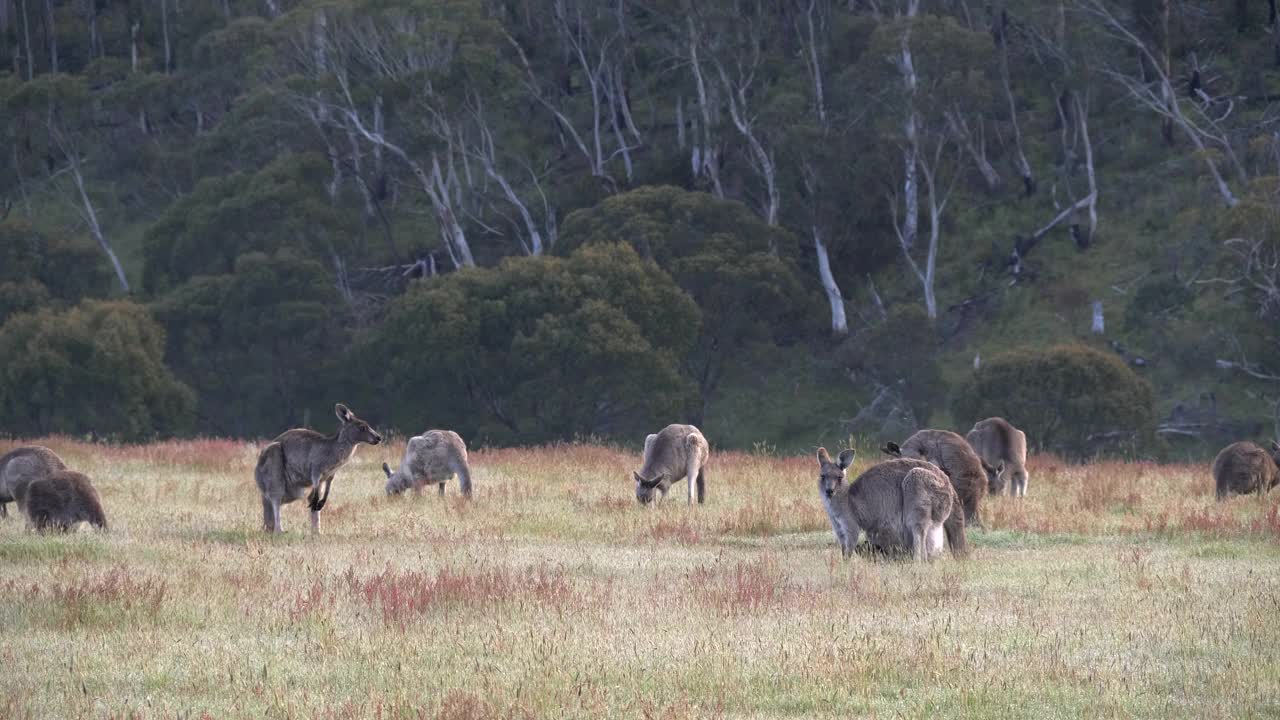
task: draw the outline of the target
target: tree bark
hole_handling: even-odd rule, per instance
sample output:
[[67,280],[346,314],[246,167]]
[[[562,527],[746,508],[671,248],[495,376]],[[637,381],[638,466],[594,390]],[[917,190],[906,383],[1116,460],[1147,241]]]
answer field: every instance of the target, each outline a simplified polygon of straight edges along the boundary
[[812,227],[812,233],[820,278],[831,309],[831,324],[833,334],[844,335],[848,333],[848,327],[844,301],[836,280],[832,272],[827,248],[823,242],[818,228],[816,224]]
[[55,14],[53,0],[46,0],[46,19],[45,24],[46,38],[49,46],[50,60],[50,73],[59,73],[58,51]]
[[130,287],[123,268],[106,237],[101,227],[93,205],[86,191],[80,167],[79,157],[77,151],[64,148],[63,150],[70,164],[70,168],[82,205],[84,218],[89,226],[91,234],[111,263],[122,290],[126,293],[130,293]]

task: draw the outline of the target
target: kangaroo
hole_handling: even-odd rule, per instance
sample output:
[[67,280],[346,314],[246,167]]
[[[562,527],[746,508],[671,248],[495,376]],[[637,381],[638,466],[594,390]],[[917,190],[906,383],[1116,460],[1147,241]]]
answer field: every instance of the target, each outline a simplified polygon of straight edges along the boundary
[[959,501],[950,482],[932,463],[916,459],[902,458],[883,462],[865,471],[851,484],[845,485],[845,470],[852,459],[852,451],[845,450],[834,464],[825,448],[819,448],[817,455],[820,470],[819,488],[832,519],[845,559],[853,554],[859,532],[866,532],[868,545],[882,552],[907,551],[918,561],[930,559],[941,551],[944,541],[950,546],[953,556],[962,557],[968,552],[963,515],[959,510]]
[[705,470],[709,457],[709,446],[701,432],[693,425],[671,424],[656,434],[647,435],[645,442],[642,469],[633,473],[636,485],[636,499],[643,505],[652,501],[655,488],[664,499],[671,485],[683,479],[688,479],[688,503],[692,505],[696,494],[697,503],[702,504],[705,500]]
[[465,497],[471,498],[472,488],[467,449],[463,440],[456,432],[445,430],[431,430],[409,439],[399,470],[393,473],[389,465],[384,462],[382,467],[387,477],[386,490],[387,495],[399,494],[412,487],[416,495],[421,495],[423,485],[437,483],[440,496],[444,495],[444,482],[457,474],[461,491]]
[[1273,441],[1268,451],[1250,441],[1232,443],[1217,454],[1212,466],[1217,500],[1223,501],[1233,494],[1248,494],[1256,491],[1260,495],[1264,495],[1273,487],[1280,483],[1280,443]]
[[889,441],[882,451],[892,456],[926,460],[934,464],[947,475],[963,507],[966,525],[981,526],[980,504],[987,491],[987,477],[980,459],[964,438],[953,432],[942,430],[921,430],[912,435],[900,446]]
[[1026,435],[999,416],[979,421],[964,437],[978,456],[987,475],[989,494],[1003,495],[1007,485],[1013,497],[1025,497],[1029,477],[1026,467]]
[[66,533],[80,522],[87,522],[103,530],[108,527],[99,497],[89,478],[82,473],[65,470],[57,470],[45,477],[34,480],[26,489],[25,510],[31,524],[40,532],[50,528]]
[[25,497],[29,484],[36,480],[44,478],[55,472],[66,469],[64,462],[50,449],[40,446],[22,446],[0,456],[0,517],[8,516],[7,503],[17,501],[18,511],[22,513]]
[[327,502],[334,475],[354,454],[358,443],[380,444],[382,437],[344,405],[340,403],[335,406],[335,412],[341,424],[337,433],[330,437],[306,428],[291,429],[278,436],[260,452],[254,477],[262,497],[264,531],[282,533],[281,505],[300,499],[306,493],[310,512],[312,534],[320,534],[319,513]]

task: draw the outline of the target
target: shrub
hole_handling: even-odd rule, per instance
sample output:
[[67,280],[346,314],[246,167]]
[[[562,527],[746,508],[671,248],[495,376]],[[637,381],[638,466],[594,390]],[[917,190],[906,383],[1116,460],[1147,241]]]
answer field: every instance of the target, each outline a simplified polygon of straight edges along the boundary
[[1084,456],[1105,440],[1141,438],[1150,432],[1154,417],[1152,392],[1148,384],[1115,356],[1080,345],[1061,345],[1044,350],[1015,351],[992,358],[956,394],[952,407],[956,418],[972,421],[995,415],[1004,417],[1027,433],[1029,443],[1040,448],[1077,457]]
[[[621,435],[664,424],[687,408],[692,391],[677,367],[696,336],[700,316],[692,301],[654,263],[643,261],[629,246],[618,244],[583,247],[567,258],[545,257],[507,258],[497,268],[470,269],[420,282],[390,305],[385,319],[362,344],[352,364],[383,373],[372,382],[371,399],[408,398],[392,411],[393,425],[418,432],[424,421],[459,431],[464,437],[506,443],[537,443],[589,435]],[[424,401],[431,414],[423,417]]]
[[130,302],[87,301],[63,313],[47,310],[14,316],[0,328],[0,412],[6,432],[22,435],[42,435],[52,433],[94,434],[105,437],[134,440],[180,432],[190,424],[194,402],[192,391],[175,379],[163,362],[164,332],[143,306]]

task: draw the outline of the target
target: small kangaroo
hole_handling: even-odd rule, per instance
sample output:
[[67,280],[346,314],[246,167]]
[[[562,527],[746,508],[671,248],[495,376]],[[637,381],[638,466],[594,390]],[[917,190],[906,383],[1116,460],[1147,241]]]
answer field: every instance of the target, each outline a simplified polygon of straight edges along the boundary
[[1272,441],[1269,451],[1251,442],[1243,441],[1231,444],[1217,454],[1212,466],[1217,501],[1223,501],[1233,494],[1246,494],[1254,492],[1264,496],[1272,487],[1280,484],[1280,443]]
[[998,416],[978,421],[965,437],[978,456],[987,475],[989,493],[1002,496],[1007,485],[1013,497],[1025,497],[1029,477],[1026,467],[1026,434]]
[[945,540],[955,557],[963,557],[967,551],[964,521],[955,492],[947,478],[932,464],[923,460],[903,458],[883,462],[865,471],[851,484],[845,484],[845,471],[854,454],[851,450],[842,451],[839,461],[833,463],[825,448],[819,448],[817,455],[819,466],[819,489],[830,514],[845,559],[852,555],[860,531],[866,533],[869,545],[883,552],[906,550],[918,561],[925,561],[940,553]]
[[926,460],[934,464],[946,474],[963,506],[966,524],[981,526],[980,504],[987,491],[987,476],[980,459],[966,440],[954,432],[930,429],[916,432],[900,446],[889,441],[882,451],[891,456]]
[[412,487],[416,495],[421,495],[423,486],[429,484],[438,484],[439,495],[444,496],[444,483],[456,474],[459,479],[461,493],[469,499],[473,493],[466,445],[458,433],[447,430],[431,430],[409,439],[399,469],[393,473],[389,465],[384,462],[382,467],[387,477],[386,488],[387,495],[399,494]]
[[306,493],[310,513],[312,534],[320,534],[319,513],[327,502],[334,475],[354,454],[358,443],[380,444],[382,437],[344,405],[340,403],[335,406],[335,413],[342,424],[336,434],[328,436],[306,428],[291,429],[278,436],[260,452],[255,472],[255,479],[262,497],[264,531],[282,533],[283,526],[280,510],[281,506],[299,499]]
[[44,477],[31,482],[26,491],[25,510],[32,525],[40,532],[50,528],[66,533],[80,522],[87,522],[103,530],[108,527],[99,497],[89,478],[82,473],[65,470],[58,470]]
[[65,464],[57,454],[44,446],[22,446],[14,449],[0,457],[0,518],[8,515],[7,506],[9,502],[16,501],[20,514],[23,510],[24,502],[28,487],[31,482],[44,478],[55,472],[66,469]]
[[642,468],[634,473],[636,498],[643,505],[652,502],[655,488],[664,499],[671,485],[683,479],[688,479],[688,504],[693,505],[695,497],[699,505],[705,502],[705,470],[709,457],[709,446],[701,432],[693,425],[671,424],[656,434],[647,435],[645,442]]

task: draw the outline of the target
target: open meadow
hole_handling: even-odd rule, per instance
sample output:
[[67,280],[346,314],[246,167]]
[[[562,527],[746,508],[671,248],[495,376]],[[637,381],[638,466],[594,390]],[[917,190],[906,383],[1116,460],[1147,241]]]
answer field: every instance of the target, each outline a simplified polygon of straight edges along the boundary
[[[31,534],[14,515],[0,522],[0,718],[374,718],[1013,717],[1274,717],[1280,713],[1280,493],[1215,503],[1207,465],[1097,464],[1071,467],[1048,457],[1033,457],[1028,498],[989,498],[984,513],[989,529],[971,531],[972,557],[923,564],[842,560],[816,492],[815,460],[713,453],[705,507],[686,508],[683,483],[658,507],[637,507],[630,478],[641,452],[586,445],[472,452],[475,500],[463,501],[454,480],[446,494],[386,498],[381,462],[397,463],[404,443],[362,448],[337,477],[319,538],[309,536],[304,501],[284,507],[285,536],[265,536],[253,473],[257,447],[243,442],[197,441],[114,448],[56,438],[41,440],[96,481],[112,529],[64,536]],[[876,459],[860,453],[854,473]]]

